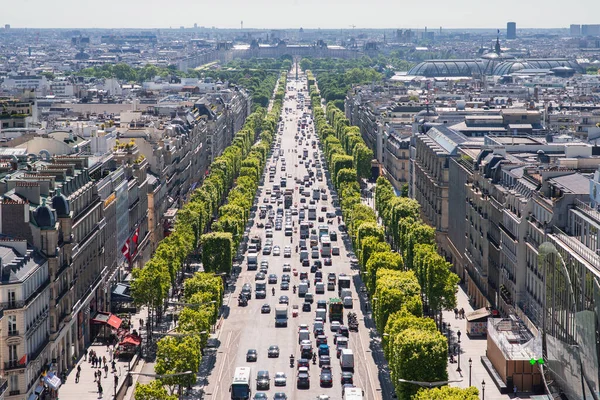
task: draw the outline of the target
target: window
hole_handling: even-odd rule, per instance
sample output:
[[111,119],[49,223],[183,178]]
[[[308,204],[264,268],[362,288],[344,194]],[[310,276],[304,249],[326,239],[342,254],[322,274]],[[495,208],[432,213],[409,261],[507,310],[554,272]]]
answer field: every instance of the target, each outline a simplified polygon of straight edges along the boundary
[[9,316],[8,317],[8,329],[9,335],[13,335],[18,334],[17,327],[17,319],[15,315],[11,315]]
[[10,306],[14,306],[16,302],[16,294],[15,290],[8,290],[8,302]]
[[9,382],[10,388],[9,387],[10,392],[18,391],[19,389],[19,375],[15,374],[12,374],[11,373]]
[[18,359],[17,352],[17,346],[15,345],[10,345],[9,348],[9,362],[12,363],[16,363]]

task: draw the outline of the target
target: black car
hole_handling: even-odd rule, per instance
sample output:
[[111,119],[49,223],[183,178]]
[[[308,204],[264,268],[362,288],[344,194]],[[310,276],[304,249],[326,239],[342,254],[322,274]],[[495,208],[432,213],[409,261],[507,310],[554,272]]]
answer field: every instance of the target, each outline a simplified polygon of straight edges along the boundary
[[261,370],[257,372],[256,385],[257,390],[269,390],[270,388],[270,381],[269,372],[265,370]]
[[247,352],[246,357],[246,361],[249,362],[256,362],[257,360],[257,350],[253,349],[249,349]]
[[310,387],[310,379],[308,373],[304,372],[302,372],[298,374],[297,379],[297,388],[300,389],[309,389]]
[[263,304],[261,307],[261,313],[265,314],[266,313],[270,313],[271,309],[270,305],[268,304]]
[[331,266],[332,264],[332,259],[328,257],[329,258],[324,258],[324,265],[327,266]]
[[330,366],[331,364],[331,360],[330,356],[326,355],[320,355],[319,358],[319,367],[322,368],[325,366]]
[[313,273],[317,272],[318,270],[318,268],[314,263],[311,267],[310,272]]
[[304,302],[306,303],[303,303],[302,307],[302,311],[305,312],[311,312],[311,303],[310,303]]
[[352,372],[344,371],[346,372],[342,372],[341,377],[341,383],[342,385],[347,384],[353,385],[353,376]]
[[304,367],[309,368],[310,366],[310,361],[307,359],[300,358],[297,362],[297,367],[299,368]]
[[321,370],[320,377],[320,383],[321,387],[330,387],[333,385],[333,381],[332,377],[331,370],[330,368],[324,368]]
[[303,260],[302,261],[302,266],[304,267],[308,267],[310,264],[310,262],[308,258],[307,258]]

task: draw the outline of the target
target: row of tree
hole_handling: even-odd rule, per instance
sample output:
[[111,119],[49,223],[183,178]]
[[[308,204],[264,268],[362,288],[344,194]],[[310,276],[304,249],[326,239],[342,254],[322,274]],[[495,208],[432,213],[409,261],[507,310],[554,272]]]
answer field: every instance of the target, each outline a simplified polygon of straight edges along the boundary
[[[132,294],[137,305],[145,305],[157,315],[161,314],[169,294],[169,289],[175,285],[177,272],[184,264],[186,257],[201,246],[204,271],[184,281],[184,301],[186,305],[180,313],[177,328],[181,336],[163,338],[157,342],[157,359],[155,370],[159,375],[170,375],[188,371],[198,371],[202,350],[206,344],[211,326],[216,324],[224,290],[222,277],[216,273],[230,273],[232,266],[232,256],[240,241],[253,203],[261,173],[265,165],[281,110],[287,76],[282,73],[271,111],[260,108],[248,117],[242,129],[236,134],[232,143],[210,166],[210,172],[201,187],[195,190],[190,199],[178,213],[174,231],[160,243],[154,255],[144,268],[133,270]],[[176,387],[191,386],[197,378],[195,374],[167,377],[160,380],[161,384],[136,385],[135,399],[165,399],[174,393]],[[213,232],[204,234],[211,227]],[[226,199],[228,204],[220,206]],[[274,92],[274,84],[269,91]],[[254,144],[258,136],[260,141]]]
[[[358,128],[349,126],[349,122],[338,108],[329,102],[325,118],[321,105],[321,97],[314,84],[314,77],[309,71],[308,78],[317,132],[322,139],[330,170],[341,201],[341,205],[353,246],[357,254],[362,275],[373,305],[373,313],[378,331],[384,333],[384,350],[399,398],[410,399],[417,391],[414,385],[399,382],[398,378],[420,381],[447,381],[447,339],[437,330],[434,319],[423,317],[423,310],[438,310],[455,307],[456,301],[455,294],[458,277],[450,272],[449,265],[436,251],[434,229],[422,223],[419,216],[420,208],[416,201],[403,197],[397,197],[389,181],[383,177],[378,178],[376,186],[376,211],[361,202],[358,179],[367,177],[366,162],[367,157],[357,155],[357,148],[364,145]],[[383,225],[378,224],[378,214]],[[390,238],[391,246],[385,239]],[[368,164],[370,169],[371,154]]]

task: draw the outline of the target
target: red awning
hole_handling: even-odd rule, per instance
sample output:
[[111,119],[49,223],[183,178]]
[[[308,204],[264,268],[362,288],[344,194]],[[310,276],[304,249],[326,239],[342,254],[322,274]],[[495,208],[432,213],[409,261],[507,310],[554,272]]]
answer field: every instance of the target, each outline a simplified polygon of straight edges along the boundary
[[131,335],[127,335],[120,343],[120,345],[132,345],[139,346],[141,343],[141,339],[142,338]]
[[115,315],[108,313],[99,312],[91,321],[92,323],[97,324],[105,324],[110,326],[115,329],[117,329],[121,326],[122,322],[120,318]]
[[115,315],[111,314],[108,319],[107,322],[108,325],[116,329],[117,329],[121,326],[122,322],[122,320],[118,317]]

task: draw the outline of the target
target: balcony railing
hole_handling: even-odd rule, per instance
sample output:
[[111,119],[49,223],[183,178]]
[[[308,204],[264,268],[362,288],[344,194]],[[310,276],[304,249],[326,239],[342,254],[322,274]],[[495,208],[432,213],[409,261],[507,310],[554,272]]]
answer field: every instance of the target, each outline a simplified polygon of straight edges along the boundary
[[18,360],[14,360],[12,361],[8,361],[4,363],[4,369],[5,371],[9,370],[22,369],[26,368],[27,364],[27,362],[23,363],[19,363],[19,361]]

